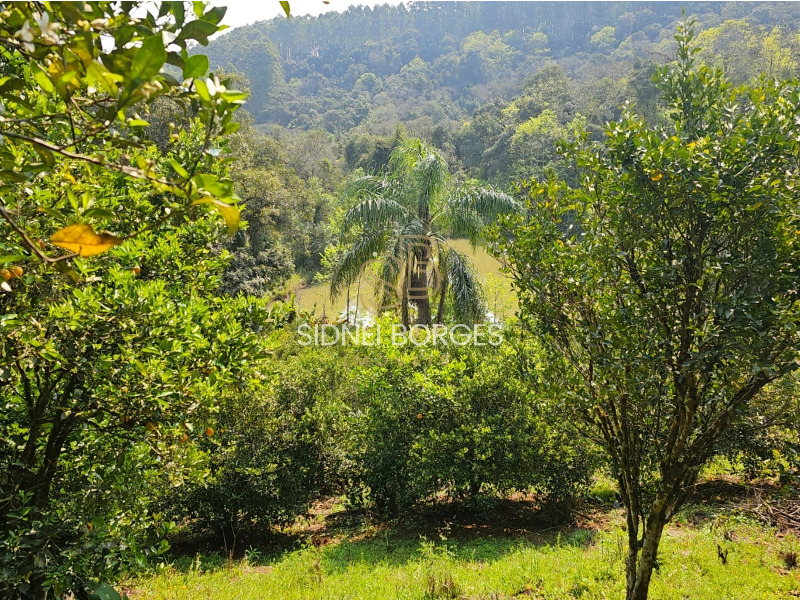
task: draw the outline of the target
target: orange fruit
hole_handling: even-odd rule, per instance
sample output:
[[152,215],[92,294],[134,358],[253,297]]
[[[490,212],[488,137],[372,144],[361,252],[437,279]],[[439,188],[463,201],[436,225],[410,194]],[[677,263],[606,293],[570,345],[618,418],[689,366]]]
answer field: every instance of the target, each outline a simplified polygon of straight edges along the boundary
[[417,415],[417,419],[422,419],[423,417],[422,413],[418,413]]
[[6,281],[10,280],[12,276],[12,274],[10,270],[4,268],[4,269],[0,270],[0,276],[2,276],[3,280]]
[[181,443],[184,443],[189,439],[187,434],[184,433],[181,437],[180,440]]
[[14,266],[12,270],[14,274],[17,278],[22,276],[24,272],[22,268],[18,266]]
[[206,436],[210,437],[214,435],[214,429],[210,427],[207,427],[205,431]]
[[139,275],[141,271],[141,270],[140,266],[136,265],[138,266],[133,267],[132,272],[133,270],[134,274]]

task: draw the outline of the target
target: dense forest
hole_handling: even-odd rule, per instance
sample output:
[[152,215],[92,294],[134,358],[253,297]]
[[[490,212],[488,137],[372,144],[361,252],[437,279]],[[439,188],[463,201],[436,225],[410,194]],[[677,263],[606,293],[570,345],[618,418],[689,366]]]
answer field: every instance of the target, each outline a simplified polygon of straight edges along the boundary
[[253,251],[238,255],[230,288],[280,292],[286,279],[295,272],[309,281],[326,277],[321,258],[334,242],[333,229],[326,226],[339,207],[336,198],[346,175],[356,169],[372,172],[386,168],[390,154],[404,135],[424,139],[442,151],[455,175],[464,180],[474,178],[511,190],[513,181],[545,177],[550,170],[569,175],[556,153],[555,142],[582,128],[599,138],[607,122],[618,118],[627,105],[655,123],[663,110],[652,77],[657,66],[674,57],[676,27],[682,16],[696,20],[702,60],[721,68],[734,83],[752,82],[762,74],[782,78],[796,75],[800,64],[799,7],[796,3],[627,2],[427,2],[396,6],[360,7],[316,17],[279,18],[227,31],[201,50],[208,55],[212,66],[244,77],[251,94],[246,106],[253,123],[248,136],[261,132],[260,160],[280,167],[256,189],[256,174],[248,165],[244,188],[250,210],[247,220],[272,233],[268,249],[256,241]]

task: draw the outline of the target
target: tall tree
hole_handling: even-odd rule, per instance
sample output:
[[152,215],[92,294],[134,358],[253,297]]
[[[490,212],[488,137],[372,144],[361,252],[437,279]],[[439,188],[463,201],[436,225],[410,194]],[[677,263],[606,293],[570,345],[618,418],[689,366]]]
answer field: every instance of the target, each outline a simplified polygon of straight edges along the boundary
[[380,261],[380,305],[399,304],[404,325],[409,326],[409,304],[417,306],[417,324],[430,325],[432,321],[430,289],[433,285],[440,295],[435,322],[443,323],[448,297],[452,303],[454,316],[457,320],[470,323],[482,319],[485,313],[479,284],[467,258],[448,242],[446,235],[465,236],[477,243],[485,225],[501,214],[512,212],[518,207],[516,201],[503,193],[471,183],[451,187],[448,166],[440,152],[418,139],[411,138],[400,143],[392,153],[387,174],[362,176],[351,181],[345,195],[357,202],[344,216],[342,233],[349,247],[331,273],[331,295],[336,296],[358,279],[367,264],[375,259]]
[[566,148],[582,174],[577,190],[557,182],[532,188],[530,216],[513,222],[512,237],[498,237],[498,246],[509,262],[526,319],[540,331],[553,394],[609,456],[626,511],[628,543],[626,599],[646,600],[664,527],[682,506],[702,467],[715,452],[730,426],[764,388],[797,368],[800,319],[797,282],[800,271],[800,218],[798,214],[800,90],[796,83],[763,82],[756,87],[733,88],[718,70],[695,66],[692,26],[679,28],[677,62],[656,72],[657,83],[664,96],[670,121],[655,128],[631,113],[608,126],[604,142],[582,142]]

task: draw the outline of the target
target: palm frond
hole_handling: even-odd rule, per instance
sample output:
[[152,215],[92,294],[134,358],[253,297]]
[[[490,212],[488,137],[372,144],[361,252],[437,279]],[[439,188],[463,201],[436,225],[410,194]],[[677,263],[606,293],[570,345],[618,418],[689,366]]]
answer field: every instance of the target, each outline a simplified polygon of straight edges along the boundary
[[486,307],[484,302],[482,288],[473,268],[467,257],[448,245],[445,254],[444,261],[448,285],[447,290],[451,300],[455,320],[460,323],[469,324],[482,321],[486,315]]
[[398,260],[393,256],[385,256],[380,267],[378,275],[378,280],[374,289],[376,305],[379,311],[384,310],[388,307],[399,305],[401,300],[398,291],[399,286],[403,285],[403,274],[405,265],[402,260]]
[[447,163],[443,156],[437,151],[432,148],[427,148],[427,153],[421,159],[416,166],[415,171],[415,178],[419,187],[420,200],[425,199],[429,206],[439,197],[444,190],[449,180],[450,175]]
[[449,169],[446,161],[440,152],[419,139],[408,139],[396,147],[390,158],[390,167],[395,177],[405,181],[407,192],[416,198],[417,214],[420,218],[427,219],[430,213],[432,204],[440,197],[449,180]]
[[387,239],[387,232],[383,230],[365,232],[352,244],[333,268],[330,277],[330,293],[332,300],[337,297],[355,281],[361,271],[367,263],[383,253]]
[[366,230],[370,230],[380,227],[389,226],[394,223],[408,220],[411,216],[403,205],[390,198],[377,195],[370,195],[347,211],[342,222],[344,232],[357,225]]
[[341,195],[344,200],[349,200],[362,198],[365,195],[371,196],[376,195],[385,195],[391,186],[390,182],[384,176],[368,175],[363,175],[356,177],[350,178],[346,183]]
[[516,212],[522,210],[522,205],[512,197],[491,187],[481,187],[474,182],[470,182],[458,188],[454,194],[447,199],[441,215],[451,230],[452,235],[459,237],[468,237],[473,244],[478,241],[485,226],[495,221],[500,215]]
[[463,237],[468,238],[474,246],[479,240],[485,226],[486,225],[476,210],[467,202],[448,202],[444,210],[440,215],[445,221],[445,225],[449,230],[452,236],[458,238]]

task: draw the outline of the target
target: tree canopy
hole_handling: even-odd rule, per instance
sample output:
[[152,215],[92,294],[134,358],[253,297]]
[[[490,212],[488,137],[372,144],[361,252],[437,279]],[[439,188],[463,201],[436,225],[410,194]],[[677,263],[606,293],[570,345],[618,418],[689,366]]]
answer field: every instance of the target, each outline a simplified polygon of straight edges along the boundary
[[645,599],[663,530],[681,507],[703,464],[713,456],[729,426],[766,387],[796,369],[800,316],[796,281],[800,267],[799,222],[796,195],[800,172],[797,125],[800,114],[800,89],[795,82],[764,80],[757,85],[736,87],[727,82],[721,70],[699,65],[692,27],[679,29],[677,62],[658,70],[655,81],[663,94],[669,120],[654,127],[632,112],[607,127],[603,142],[582,141],[565,147],[563,153],[577,165],[580,184],[572,188],[560,181],[531,185],[528,217],[507,220],[509,238],[499,234],[498,249],[508,262],[521,298],[523,317],[536,329],[545,345],[551,395],[582,423],[586,434],[606,449],[626,509],[628,538],[627,599]]
[[[150,11],[136,3],[46,4],[18,2],[4,4],[0,18],[0,46],[3,55],[0,70],[0,139],[0,184],[3,198],[0,210],[5,235],[0,243],[1,264],[14,264],[34,259],[74,275],[69,266],[70,259],[103,253],[127,238],[104,229],[129,229],[128,238],[184,213],[198,213],[194,206],[210,205],[222,215],[230,232],[236,231],[240,218],[232,183],[213,169],[221,154],[215,138],[235,131],[239,125],[231,119],[246,94],[228,89],[213,75],[206,77],[209,66],[205,55],[188,56],[187,47],[192,43],[208,44],[208,37],[224,28],[220,23],[226,9],[194,4],[194,14],[186,12],[183,2],[165,2]],[[159,163],[132,151],[144,147],[148,123],[141,114],[157,97],[184,105],[207,132],[191,158],[176,156],[168,163]],[[145,181],[160,198],[146,214],[123,209],[112,211],[96,196],[104,181],[120,173],[131,180]],[[64,187],[58,194],[41,184],[51,174],[77,185]],[[12,287],[2,282],[7,293]]]

